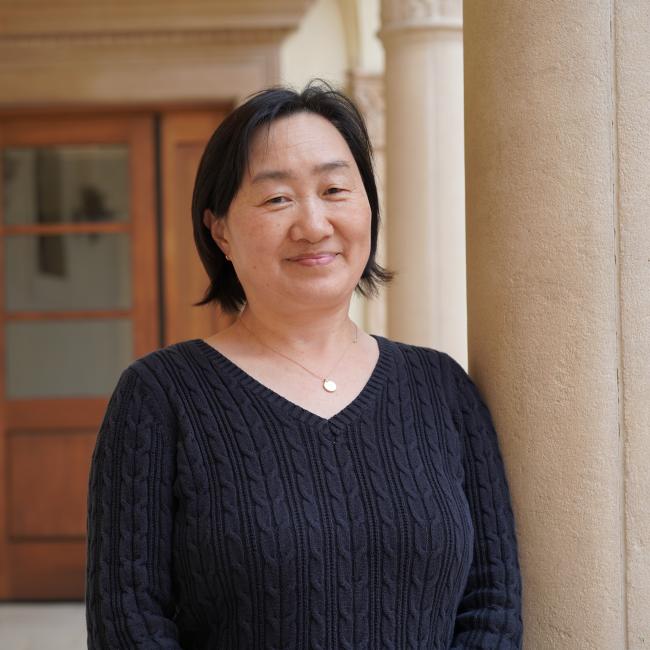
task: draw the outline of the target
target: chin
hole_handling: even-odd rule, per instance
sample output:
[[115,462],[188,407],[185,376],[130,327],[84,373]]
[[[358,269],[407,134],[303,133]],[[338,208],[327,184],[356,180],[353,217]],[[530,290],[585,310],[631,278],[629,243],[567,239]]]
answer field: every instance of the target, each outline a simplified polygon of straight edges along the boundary
[[349,301],[356,286],[356,283],[351,287],[347,284],[343,286],[339,285],[335,286],[328,286],[324,283],[320,286],[315,286],[321,283],[312,283],[300,289],[294,286],[291,292],[292,298],[295,302],[305,306],[312,305],[316,308],[321,308],[329,305],[335,306]]

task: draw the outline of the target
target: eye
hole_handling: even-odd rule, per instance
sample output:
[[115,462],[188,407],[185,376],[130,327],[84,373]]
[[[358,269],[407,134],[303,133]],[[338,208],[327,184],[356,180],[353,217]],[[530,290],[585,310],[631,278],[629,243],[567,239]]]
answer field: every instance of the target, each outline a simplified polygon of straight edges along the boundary
[[274,196],[276,197],[272,197],[265,202],[267,204],[275,205],[279,205],[289,200],[286,196]]
[[332,187],[327,189],[325,193],[331,195],[340,194],[346,191],[342,188],[336,187]]

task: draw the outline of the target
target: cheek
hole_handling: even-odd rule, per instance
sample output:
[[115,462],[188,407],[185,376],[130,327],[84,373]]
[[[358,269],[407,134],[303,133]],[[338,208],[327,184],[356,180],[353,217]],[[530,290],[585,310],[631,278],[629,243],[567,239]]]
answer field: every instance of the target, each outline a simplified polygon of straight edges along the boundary
[[371,235],[372,217],[370,209],[369,207],[361,213],[363,216],[355,222],[357,238],[358,238],[360,242],[363,241],[364,245],[370,248]]
[[278,248],[283,239],[283,235],[278,224],[261,223],[255,220],[252,220],[245,228],[241,228],[237,234],[236,245],[239,250],[240,256],[246,259],[247,265],[252,269],[263,268],[267,263],[268,258],[277,255]]

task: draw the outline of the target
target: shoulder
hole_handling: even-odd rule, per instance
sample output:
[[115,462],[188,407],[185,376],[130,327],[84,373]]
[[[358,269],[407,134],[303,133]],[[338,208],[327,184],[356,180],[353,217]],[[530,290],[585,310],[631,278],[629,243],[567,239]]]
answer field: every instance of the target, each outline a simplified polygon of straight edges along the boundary
[[411,361],[424,360],[429,362],[436,361],[440,352],[432,348],[405,343],[401,341],[391,339],[378,335],[374,335],[382,349],[391,356],[404,359],[406,362]]
[[410,366],[429,370],[434,369],[443,381],[452,381],[458,376],[469,376],[459,362],[446,352],[429,347],[411,344],[382,337],[378,337],[380,343],[392,356],[402,360]]
[[180,367],[187,364],[191,358],[194,350],[195,340],[188,340],[176,343],[152,351],[134,360],[124,371],[135,374],[142,380],[146,382],[156,378],[163,374],[172,373]]
[[173,344],[150,352],[132,361],[122,372],[118,380],[115,393],[120,394],[128,393],[136,394],[143,400],[154,406],[156,411],[163,412],[170,408],[170,395],[174,390],[178,375],[185,374],[191,364],[191,360],[194,349],[194,340],[189,340]]
[[474,383],[465,369],[451,354],[434,348],[406,343],[379,337],[379,343],[397,360],[406,366],[409,373],[413,375],[415,379],[433,386],[443,394],[449,406],[454,407],[466,400],[468,397],[476,399],[477,393]]

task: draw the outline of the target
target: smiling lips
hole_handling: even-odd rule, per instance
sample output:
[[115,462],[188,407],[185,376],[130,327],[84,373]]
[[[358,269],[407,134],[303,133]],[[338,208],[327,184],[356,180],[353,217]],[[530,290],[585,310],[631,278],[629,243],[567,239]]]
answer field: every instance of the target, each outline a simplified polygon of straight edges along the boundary
[[338,253],[330,252],[324,252],[322,253],[314,253],[301,255],[289,258],[289,261],[296,262],[305,266],[315,266],[326,265],[332,262],[336,257]]

